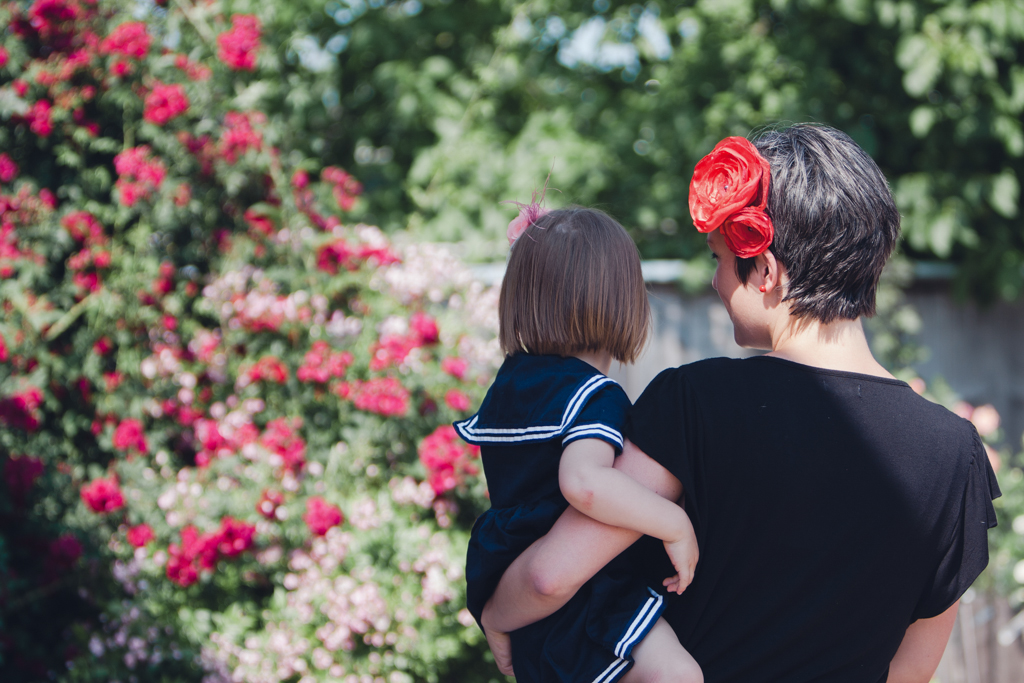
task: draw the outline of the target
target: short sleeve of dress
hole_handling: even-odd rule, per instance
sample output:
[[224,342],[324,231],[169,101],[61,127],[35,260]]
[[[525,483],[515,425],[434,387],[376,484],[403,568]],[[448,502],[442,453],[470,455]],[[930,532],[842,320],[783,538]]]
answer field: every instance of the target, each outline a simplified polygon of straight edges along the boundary
[[996,516],[992,501],[1001,495],[996,478],[979,435],[974,431],[974,448],[966,479],[966,484],[961,502],[961,512],[953,530],[950,543],[940,562],[932,582],[920,600],[914,613],[914,620],[935,617],[942,613],[962,596],[989,563],[987,529],[997,526]]
[[602,440],[612,445],[616,455],[620,454],[623,448],[625,425],[631,403],[621,386],[610,380],[606,385],[589,398],[572,425],[566,431],[562,441],[563,448],[572,442],[581,439],[592,438]]

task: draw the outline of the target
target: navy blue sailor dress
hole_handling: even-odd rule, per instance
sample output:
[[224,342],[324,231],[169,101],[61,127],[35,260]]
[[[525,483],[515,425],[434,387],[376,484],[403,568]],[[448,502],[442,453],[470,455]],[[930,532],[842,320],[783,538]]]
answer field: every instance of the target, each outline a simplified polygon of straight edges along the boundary
[[[629,399],[617,383],[578,358],[520,353],[506,358],[476,415],[453,425],[466,442],[479,446],[492,506],[474,524],[467,554],[467,607],[477,621],[506,568],[532,543],[545,534],[569,505],[558,487],[559,462],[563,448],[573,441],[592,437],[608,442],[620,454]],[[645,637],[664,609],[664,596],[640,582],[621,555],[595,575],[565,606],[547,618],[511,633],[513,666],[519,683],[611,683],[621,678],[632,666],[631,649]]]

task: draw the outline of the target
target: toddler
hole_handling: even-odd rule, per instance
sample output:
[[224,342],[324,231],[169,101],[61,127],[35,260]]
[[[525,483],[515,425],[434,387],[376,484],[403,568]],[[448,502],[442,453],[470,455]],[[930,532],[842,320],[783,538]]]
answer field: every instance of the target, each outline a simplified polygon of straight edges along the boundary
[[[662,498],[613,468],[614,458],[622,451],[624,422],[631,403],[620,386],[606,375],[612,360],[634,362],[648,339],[650,312],[637,249],[622,226],[601,211],[576,207],[544,213],[532,203],[508,226],[511,251],[499,301],[500,342],[506,358],[476,415],[454,425],[464,441],[480,446],[492,507],[475,522],[467,556],[467,603],[477,621],[507,566],[534,541],[545,534],[569,505],[603,523],[635,530],[662,540],[678,575],[664,581],[669,591],[681,592],[691,581],[699,552],[690,520],[680,506]],[[655,680],[700,683],[702,672],[660,616],[664,608],[664,594],[640,583],[629,568],[614,560],[594,577],[559,611],[540,621],[510,634],[513,669],[520,683],[644,683]],[[657,647],[632,652],[644,638],[656,638]]]

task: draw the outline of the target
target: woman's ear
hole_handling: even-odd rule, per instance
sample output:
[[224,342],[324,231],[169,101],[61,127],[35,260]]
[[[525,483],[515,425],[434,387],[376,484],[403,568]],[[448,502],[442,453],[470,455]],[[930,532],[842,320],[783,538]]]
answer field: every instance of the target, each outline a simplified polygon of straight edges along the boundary
[[756,280],[754,284],[758,286],[759,291],[766,293],[770,293],[780,286],[781,270],[782,266],[770,250],[767,250],[756,256],[756,263],[754,273]]

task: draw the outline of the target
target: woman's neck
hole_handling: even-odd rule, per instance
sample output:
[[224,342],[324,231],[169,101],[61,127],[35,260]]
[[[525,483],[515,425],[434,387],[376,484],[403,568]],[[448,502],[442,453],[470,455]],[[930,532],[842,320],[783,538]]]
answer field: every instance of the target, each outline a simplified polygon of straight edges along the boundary
[[860,320],[840,320],[827,324],[811,319],[797,319],[787,316],[785,323],[772,333],[772,349],[768,355],[815,367],[886,377],[893,377],[872,355]]

